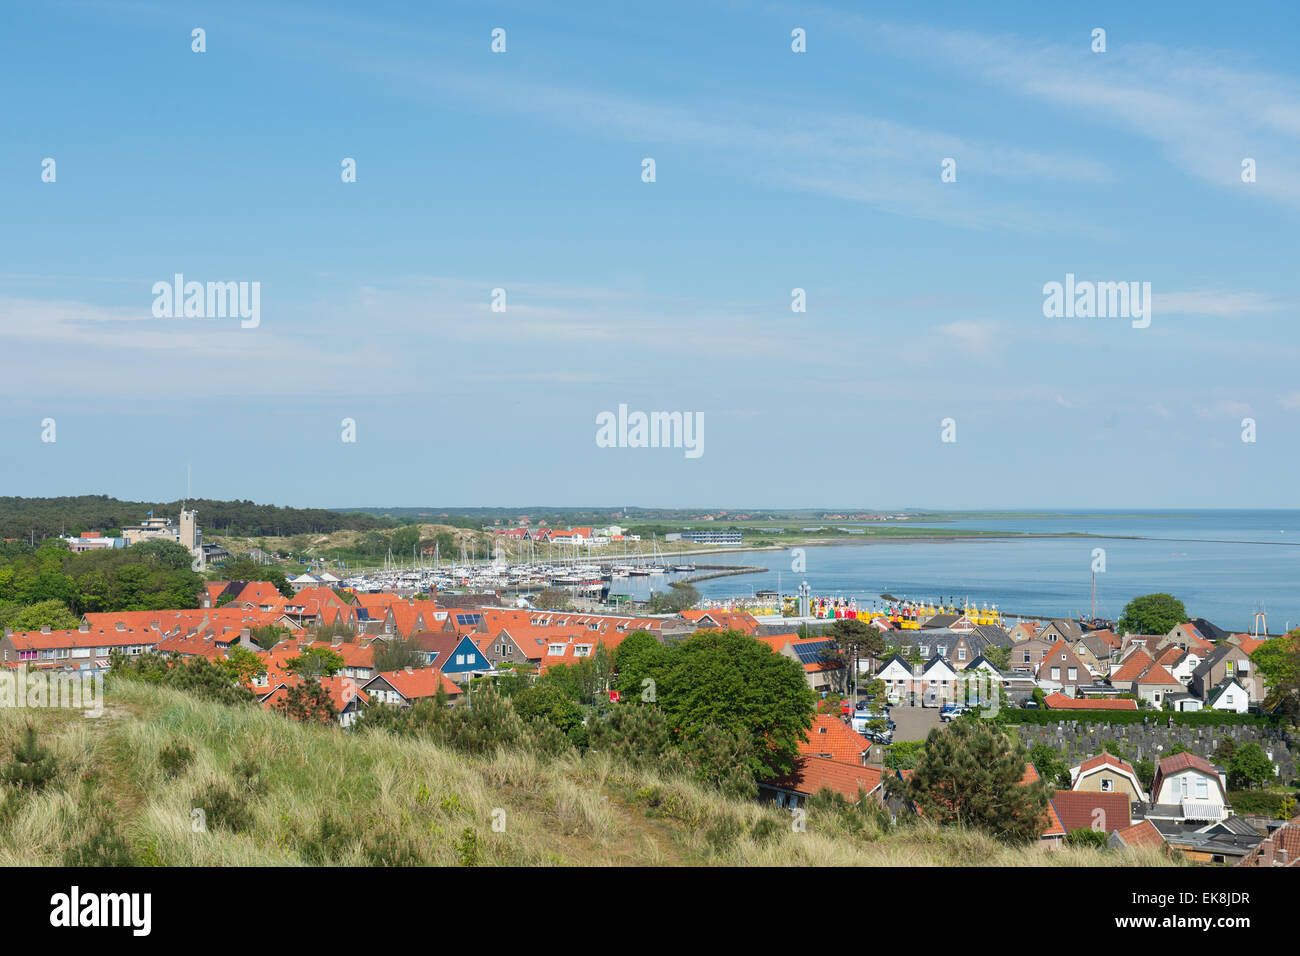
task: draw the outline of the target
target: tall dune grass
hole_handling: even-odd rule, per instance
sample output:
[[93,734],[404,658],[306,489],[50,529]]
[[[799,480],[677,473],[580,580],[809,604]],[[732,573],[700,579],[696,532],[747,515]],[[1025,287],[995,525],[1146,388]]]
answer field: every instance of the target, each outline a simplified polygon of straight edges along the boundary
[[892,827],[878,816],[813,805],[801,832],[788,813],[758,803],[729,799],[692,781],[628,767],[598,754],[549,758],[521,748],[473,757],[414,739],[302,725],[253,707],[231,707],[203,702],[180,692],[121,680],[112,683],[106,716],[93,720],[62,710],[0,710],[0,763],[7,762],[28,718],[57,760],[57,776],[44,790],[0,793],[0,865],[121,864],[187,866],[262,865],[437,865],[1020,866],[1169,865],[1162,853],[1007,848],[982,833],[922,826]]

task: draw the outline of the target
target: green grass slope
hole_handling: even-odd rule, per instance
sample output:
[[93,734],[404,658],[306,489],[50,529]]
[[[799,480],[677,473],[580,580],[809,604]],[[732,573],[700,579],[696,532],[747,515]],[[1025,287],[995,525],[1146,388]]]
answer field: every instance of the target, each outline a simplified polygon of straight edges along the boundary
[[478,758],[387,733],[354,735],[335,728],[301,725],[253,707],[225,707],[159,687],[115,681],[100,719],[67,710],[0,709],[0,764],[8,765],[30,719],[55,760],[55,776],[39,791],[0,784],[0,865],[630,865],[1076,865],[1163,865],[1163,854],[1005,848],[983,834],[920,825],[884,830],[872,815],[813,806],[803,832],[795,832],[789,813],[748,801],[730,800],[693,782],[625,768],[600,755],[552,759],[519,749]]

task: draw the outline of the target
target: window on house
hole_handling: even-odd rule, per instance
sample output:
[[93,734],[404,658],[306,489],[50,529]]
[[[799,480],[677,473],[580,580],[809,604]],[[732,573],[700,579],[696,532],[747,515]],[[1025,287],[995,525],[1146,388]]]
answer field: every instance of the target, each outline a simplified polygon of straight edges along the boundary
[[1051,667],[1051,679],[1054,681],[1059,681],[1060,677],[1060,667]]
[[1100,780],[1100,788],[1101,792],[1113,792],[1114,788],[1114,783],[1113,778],[1105,777]]
[[1233,677],[1233,672],[1234,662],[1230,660],[1226,662],[1226,677]]
[[1196,795],[1198,799],[1208,799],[1208,781],[1204,778],[1198,778],[1196,782]]
[[1027,650],[1023,652],[1023,663],[1031,663],[1031,657],[1030,652]]
[[1076,667],[1071,667],[1067,669],[1068,680],[1072,681],[1076,681],[1078,678],[1078,671]]
[[456,655],[456,665],[464,665],[465,661],[465,655],[461,654]]
[[958,649],[958,660],[962,661],[966,661],[966,648],[963,646]]

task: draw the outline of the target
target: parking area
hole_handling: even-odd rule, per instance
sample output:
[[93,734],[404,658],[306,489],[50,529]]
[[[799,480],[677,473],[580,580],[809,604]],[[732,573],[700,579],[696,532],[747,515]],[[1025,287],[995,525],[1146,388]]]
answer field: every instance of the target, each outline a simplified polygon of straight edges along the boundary
[[932,729],[941,725],[939,708],[927,708],[900,705],[891,708],[889,715],[896,725],[893,738],[895,742],[918,740],[924,740]]

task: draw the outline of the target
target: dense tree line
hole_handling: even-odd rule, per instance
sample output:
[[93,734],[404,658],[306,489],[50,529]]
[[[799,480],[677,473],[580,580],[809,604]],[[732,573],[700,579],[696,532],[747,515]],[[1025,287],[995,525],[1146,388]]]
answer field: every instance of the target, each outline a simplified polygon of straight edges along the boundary
[[51,538],[36,549],[22,543],[9,543],[0,548],[0,622],[14,627],[13,621],[32,618],[36,624],[67,625],[68,616],[91,612],[154,610],[197,607],[204,579],[190,569],[192,558],[186,548],[169,541],[155,540],[120,549],[72,553],[64,542]]
[[[140,523],[151,509],[155,516],[177,519],[183,502],[140,502],[122,501],[102,494],[52,498],[0,497],[0,537],[40,542],[44,538],[87,531],[110,531]],[[224,501],[197,499],[188,502],[189,507],[197,509],[200,525],[207,533],[247,537],[270,536],[288,536],[304,533],[327,533],[340,530],[365,530],[394,528],[399,522],[384,517],[356,512],[346,513],[322,509],[301,509],[257,504],[248,500]]]

